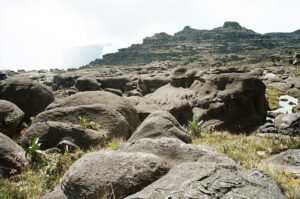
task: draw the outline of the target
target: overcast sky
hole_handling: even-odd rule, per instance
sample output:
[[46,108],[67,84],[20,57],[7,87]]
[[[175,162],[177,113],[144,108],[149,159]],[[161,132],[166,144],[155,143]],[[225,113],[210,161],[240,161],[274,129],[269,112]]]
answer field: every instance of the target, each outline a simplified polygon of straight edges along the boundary
[[75,49],[74,56],[78,56],[78,48],[83,45],[86,50],[91,45],[90,51],[98,45],[97,53],[101,51],[104,46],[102,53],[112,52],[121,47],[127,47],[133,43],[141,43],[143,38],[158,32],[165,32],[172,34],[180,30],[187,25],[199,29],[210,29],[221,26],[226,21],[238,21],[241,25],[260,33],[273,32],[289,32],[300,29],[300,0],[294,0],[0,0],[0,69],[34,69],[60,67],[68,67],[80,65],[82,61],[88,62],[91,56],[84,57],[76,63],[71,64],[64,59],[65,52],[69,52],[68,60],[73,54],[71,49]]

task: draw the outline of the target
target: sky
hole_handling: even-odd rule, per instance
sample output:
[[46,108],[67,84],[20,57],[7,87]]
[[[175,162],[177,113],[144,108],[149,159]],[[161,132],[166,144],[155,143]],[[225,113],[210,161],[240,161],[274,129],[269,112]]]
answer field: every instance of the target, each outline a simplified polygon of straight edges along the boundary
[[237,21],[243,26],[260,33],[273,32],[290,32],[300,29],[300,0],[295,0],[0,0],[0,69],[8,69],[12,70],[23,69],[29,70],[34,69],[65,68],[84,65],[106,53],[115,52],[120,48],[127,47],[134,43],[141,43],[144,38],[159,32],[165,32],[172,34],[181,30],[187,25],[197,29],[210,29],[222,26],[225,21]]

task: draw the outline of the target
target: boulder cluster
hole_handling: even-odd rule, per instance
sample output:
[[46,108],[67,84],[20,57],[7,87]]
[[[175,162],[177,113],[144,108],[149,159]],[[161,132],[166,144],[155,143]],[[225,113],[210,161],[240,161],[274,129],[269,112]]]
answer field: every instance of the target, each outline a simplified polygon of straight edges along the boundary
[[[192,145],[192,139],[185,127],[191,120],[202,124],[202,129],[208,132],[217,130],[238,133],[249,133],[266,122],[269,107],[267,102],[265,80],[256,75],[259,71],[247,71],[247,69],[229,68],[222,68],[203,70],[184,67],[178,67],[170,71],[153,74],[149,73],[153,68],[148,68],[147,74],[138,69],[132,71],[132,75],[109,75],[92,71],[90,76],[75,73],[55,74],[49,79],[48,75],[25,77],[20,78],[19,74],[6,76],[0,82],[0,173],[5,177],[21,172],[29,163],[25,151],[38,139],[39,149],[47,153],[64,153],[66,146],[71,152],[77,149],[87,149],[91,147],[106,146],[114,137],[126,140],[116,151],[104,150],[88,153],[72,164],[54,190],[43,197],[44,199],[107,198],[145,199],[166,198],[258,198],[280,199],[284,197],[280,189],[273,180],[259,170],[245,170],[227,156],[210,147]],[[274,121],[281,133],[294,136],[299,134],[300,114],[279,115]],[[277,164],[283,164],[280,155],[269,160]],[[226,28],[241,29],[235,24],[226,24]],[[289,162],[299,166],[299,158]],[[119,72],[109,68],[110,74]],[[293,166],[285,166],[298,172]],[[286,151],[290,154],[295,151]]]

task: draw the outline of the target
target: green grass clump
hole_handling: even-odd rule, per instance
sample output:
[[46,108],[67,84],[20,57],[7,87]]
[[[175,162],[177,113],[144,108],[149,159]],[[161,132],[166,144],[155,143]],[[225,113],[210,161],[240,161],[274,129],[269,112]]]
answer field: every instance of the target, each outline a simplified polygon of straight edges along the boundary
[[273,87],[268,87],[266,90],[268,104],[270,108],[270,110],[274,110],[280,108],[279,101],[279,97],[282,95],[284,95],[284,92]]
[[203,122],[204,121],[197,122],[199,121],[192,120],[194,121],[189,121],[187,126],[186,128],[188,133],[193,137],[198,137],[200,135],[201,131],[202,131],[201,126]]
[[97,128],[97,123],[93,121],[91,121],[87,118],[85,116],[81,116],[77,119],[79,119],[79,124],[84,127],[87,128],[93,129],[96,130]]

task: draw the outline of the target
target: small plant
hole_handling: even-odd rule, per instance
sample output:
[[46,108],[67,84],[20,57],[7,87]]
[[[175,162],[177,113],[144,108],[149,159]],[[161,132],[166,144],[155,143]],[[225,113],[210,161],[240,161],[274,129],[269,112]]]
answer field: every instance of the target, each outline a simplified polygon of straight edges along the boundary
[[201,127],[203,123],[203,121],[197,122],[199,121],[192,120],[194,121],[190,121],[188,124],[187,130],[189,134],[196,137],[199,136],[202,130]]
[[39,142],[39,138],[35,138],[32,142],[31,144],[26,151],[26,155],[29,154],[31,158],[31,160],[35,162],[36,160],[37,162],[39,158],[38,157],[38,151],[40,147],[41,144]]
[[97,129],[97,123],[93,121],[87,120],[89,119],[84,116],[79,116],[79,124],[84,127],[93,129]]
[[297,77],[299,77],[300,75],[300,67],[298,67],[294,68],[291,72],[292,76]]

